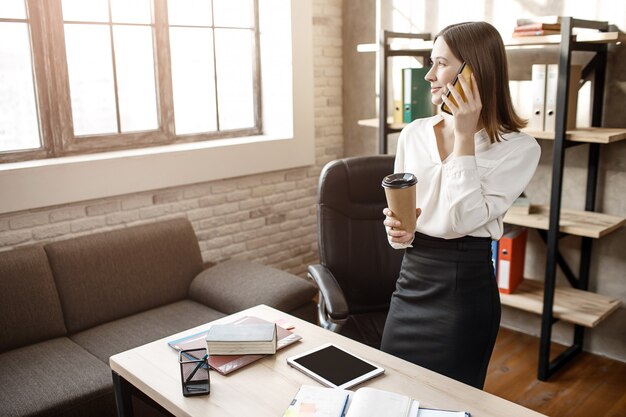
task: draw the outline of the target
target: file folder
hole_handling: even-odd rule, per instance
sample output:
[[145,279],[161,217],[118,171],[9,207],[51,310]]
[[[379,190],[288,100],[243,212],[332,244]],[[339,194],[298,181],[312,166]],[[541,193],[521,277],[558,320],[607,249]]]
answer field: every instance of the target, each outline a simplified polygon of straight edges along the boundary
[[544,117],[546,88],[546,76],[547,66],[544,64],[533,64],[531,68],[532,90],[533,91],[532,98],[532,111],[529,119],[527,128],[532,131],[544,131]]
[[[559,70],[558,64],[551,64],[547,66],[546,81],[545,116],[544,130],[550,132],[555,131],[557,97]],[[570,68],[570,80],[569,85],[567,122],[566,129],[576,129],[576,117],[577,109],[578,89],[581,77],[582,67],[578,65],[572,65]]]
[[491,252],[492,264],[494,271],[495,276],[497,277],[497,266],[499,242],[498,240],[492,240],[491,247]]
[[401,100],[394,100],[393,105],[394,105],[393,116],[393,123],[396,124],[402,124],[403,122],[403,104]]
[[403,98],[403,123],[409,123],[416,119],[421,118],[433,116],[433,106],[431,101],[430,84],[424,78],[430,68],[405,68],[402,70]]
[[498,245],[498,256],[497,277],[499,293],[512,294],[523,280],[526,241],[527,237],[527,229],[523,228],[519,228],[505,233],[500,239]]

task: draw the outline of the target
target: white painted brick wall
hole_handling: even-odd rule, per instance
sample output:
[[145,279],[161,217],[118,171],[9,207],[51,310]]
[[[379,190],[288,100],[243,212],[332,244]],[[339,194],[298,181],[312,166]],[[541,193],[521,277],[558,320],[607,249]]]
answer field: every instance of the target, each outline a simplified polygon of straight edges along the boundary
[[314,166],[141,193],[24,212],[0,215],[0,250],[8,250],[17,246],[62,239],[174,217],[187,217],[192,223],[198,237],[204,261],[219,262],[230,258],[254,260],[301,276],[305,275],[307,265],[318,261],[315,206],[318,178],[324,164],[343,155],[342,86],[342,0],[313,0],[314,46],[315,148],[316,162]]

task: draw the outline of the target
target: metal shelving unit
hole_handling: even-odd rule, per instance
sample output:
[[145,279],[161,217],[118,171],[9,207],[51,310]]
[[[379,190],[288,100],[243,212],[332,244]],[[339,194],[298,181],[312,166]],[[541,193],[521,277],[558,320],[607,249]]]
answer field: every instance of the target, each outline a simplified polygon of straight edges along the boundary
[[[578,41],[573,34],[573,28],[597,29],[602,33],[609,30],[608,22],[591,21],[562,17],[561,24],[559,68],[557,94],[556,124],[553,149],[551,194],[549,210],[549,226],[547,232],[541,235],[546,240],[547,256],[544,283],[542,319],[538,369],[538,378],[544,381],[583,350],[584,326],[575,323],[573,341],[570,347],[551,361],[550,356],[550,344],[553,324],[557,320],[553,311],[555,299],[557,265],[561,269],[572,287],[579,290],[588,291],[592,249],[592,237],[582,236],[578,276],[575,275],[559,251],[559,239],[566,235],[560,229],[561,221],[563,217],[561,207],[565,153],[567,148],[585,143],[567,140],[567,110],[572,52],[577,51],[593,51],[595,55],[583,70],[583,80],[593,76],[592,111],[591,126],[600,126],[603,112],[603,101],[608,44],[603,42]],[[585,201],[585,212],[595,212],[600,150],[600,143],[588,143],[589,149],[588,166]]]

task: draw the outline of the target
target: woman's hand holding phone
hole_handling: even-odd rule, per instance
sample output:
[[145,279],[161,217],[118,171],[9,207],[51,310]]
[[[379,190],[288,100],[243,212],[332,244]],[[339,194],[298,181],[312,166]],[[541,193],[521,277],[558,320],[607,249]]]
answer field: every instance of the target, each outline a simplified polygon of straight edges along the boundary
[[[457,88],[451,84],[448,84],[449,93],[442,96],[443,102],[442,107],[447,106],[454,118],[454,129],[455,141],[453,153],[458,156],[474,154],[474,135],[478,129],[478,124],[482,107],[480,96],[474,75],[470,74],[471,83],[468,83],[463,76],[457,76]],[[460,91],[456,90],[460,84]],[[453,96],[453,100],[448,96]]]

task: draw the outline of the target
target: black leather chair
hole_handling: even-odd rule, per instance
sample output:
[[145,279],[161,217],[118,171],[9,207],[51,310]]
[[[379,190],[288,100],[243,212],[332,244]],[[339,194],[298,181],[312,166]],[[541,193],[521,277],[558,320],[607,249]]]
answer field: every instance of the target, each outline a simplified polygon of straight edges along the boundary
[[404,251],[392,249],[388,244],[384,226],[382,210],[387,204],[381,184],[383,177],[393,172],[393,156],[381,155],[340,159],[327,164],[321,172],[318,193],[317,211],[320,264],[308,266],[309,277],[315,281],[319,289],[318,317],[321,326],[379,349],[391,295],[394,290]]

